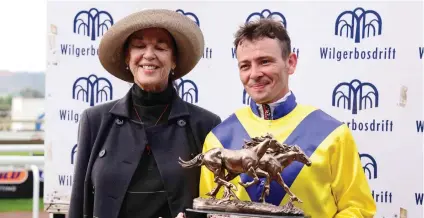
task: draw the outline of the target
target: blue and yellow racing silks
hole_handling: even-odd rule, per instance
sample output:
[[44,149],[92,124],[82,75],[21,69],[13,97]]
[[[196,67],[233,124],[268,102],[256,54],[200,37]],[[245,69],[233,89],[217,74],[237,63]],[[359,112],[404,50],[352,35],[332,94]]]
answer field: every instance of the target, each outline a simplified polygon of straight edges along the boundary
[[[284,169],[282,173],[283,180],[290,188],[291,192],[299,198],[303,203],[294,202],[295,206],[301,208],[305,213],[313,218],[348,217],[373,217],[376,211],[376,205],[373,199],[369,185],[362,167],[356,145],[348,127],[317,108],[296,103],[295,97],[292,93],[286,101],[275,108],[273,120],[265,120],[259,117],[256,105],[252,100],[250,106],[238,110],[210,132],[205,141],[203,152],[216,147],[223,147],[229,149],[241,149],[244,140],[270,133],[280,142],[292,145],[297,144],[309,156],[312,163],[310,167],[298,162],[294,162]],[[241,174],[231,181],[239,189],[235,193],[241,200],[258,201],[263,187],[263,181],[246,189],[239,185],[238,181],[247,182],[253,179],[245,174]],[[276,181],[272,181],[270,188],[270,195],[266,198],[266,202],[276,205],[285,205],[290,198],[283,188]],[[205,194],[215,188],[214,175],[206,167],[202,165],[200,184],[200,197],[209,197]],[[221,198],[223,193],[222,187],[216,197]]]

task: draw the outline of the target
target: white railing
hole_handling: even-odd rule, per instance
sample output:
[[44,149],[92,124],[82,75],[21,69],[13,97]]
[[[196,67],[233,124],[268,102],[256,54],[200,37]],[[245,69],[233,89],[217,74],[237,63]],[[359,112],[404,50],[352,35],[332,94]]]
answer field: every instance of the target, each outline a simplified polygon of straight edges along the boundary
[[17,119],[11,120],[10,117],[8,118],[0,118],[0,130],[8,130],[6,131],[15,130],[35,131],[38,131],[42,129],[43,129],[42,126],[45,122],[43,117],[41,117],[37,119]]
[[44,145],[36,144],[15,144],[11,145],[1,145],[0,148],[0,152],[43,152],[44,150]]
[[0,128],[0,141],[17,141],[15,140],[22,141],[40,140],[44,140],[45,132],[43,131],[2,131]]
[[[39,203],[40,177],[40,173],[39,169],[44,167],[44,156],[0,156],[0,170],[4,170],[11,169],[15,170],[21,168],[28,170],[32,170],[33,176],[33,218],[39,218]],[[31,153],[36,152],[40,152],[44,151],[44,145],[0,145],[0,152],[27,152]]]

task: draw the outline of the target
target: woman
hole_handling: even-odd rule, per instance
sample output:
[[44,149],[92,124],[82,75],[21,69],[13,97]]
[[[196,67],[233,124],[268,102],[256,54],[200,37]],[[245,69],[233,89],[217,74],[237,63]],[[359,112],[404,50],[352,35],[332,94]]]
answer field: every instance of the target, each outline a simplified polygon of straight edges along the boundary
[[178,158],[190,159],[202,151],[202,145],[206,136],[221,120],[218,116],[206,110],[183,101],[172,86],[172,82],[190,72],[201,58],[204,46],[204,39],[201,31],[195,23],[183,15],[170,10],[145,10],[127,16],[112,26],[103,37],[99,47],[99,59],[104,68],[113,75],[122,80],[135,83],[127,94],[119,100],[90,108],[84,111],[80,122],[78,138],[78,150],[69,213],[69,218],[97,217],[101,218],[176,217],[188,207],[192,207],[192,200],[198,196],[200,169],[187,170],[178,165]]

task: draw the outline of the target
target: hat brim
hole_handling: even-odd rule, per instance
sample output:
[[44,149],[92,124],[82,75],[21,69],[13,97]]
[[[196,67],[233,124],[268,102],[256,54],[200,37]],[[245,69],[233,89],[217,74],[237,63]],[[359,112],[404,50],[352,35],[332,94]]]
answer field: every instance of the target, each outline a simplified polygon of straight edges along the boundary
[[129,36],[135,32],[147,28],[164,28],[171,34],[175,41],[177,49],[176,66],[174,70],[173,80],[183,77],[193,69],[202,57],[204,48],[204,38],[200,29],[194,21],[187,17],[177,12],[164,9],[149,9],[134,13],[120,20],[110,27],[108,31],[103,36],[99,46],[99,60],[103,67],[111,74],[118,78],[128,82],[134,82],[133,74],[126,68],[124,49],[124,45]]

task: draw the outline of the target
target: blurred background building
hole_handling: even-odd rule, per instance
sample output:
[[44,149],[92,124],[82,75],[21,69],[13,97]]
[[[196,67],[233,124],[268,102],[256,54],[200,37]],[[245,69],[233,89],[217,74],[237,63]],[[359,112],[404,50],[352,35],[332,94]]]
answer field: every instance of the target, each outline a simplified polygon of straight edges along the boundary
[[[13,138],[12,135],[20,137],[14,133],[21,132],[25,132],[43,131],[44,114],[45,102],[44,98],[45,92],[45,76],[44,72],[16,72],[0,71],[0,131],[2,132],[0,135],[0,140],[3,140],[7,138]],[[18,134],[24,137],[29,137],[28,134]]]

